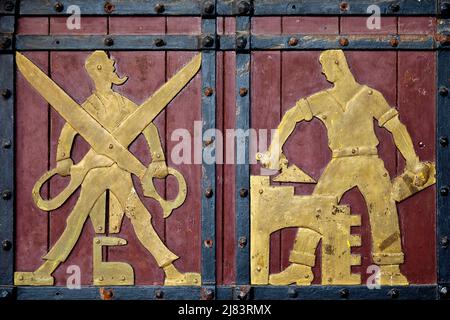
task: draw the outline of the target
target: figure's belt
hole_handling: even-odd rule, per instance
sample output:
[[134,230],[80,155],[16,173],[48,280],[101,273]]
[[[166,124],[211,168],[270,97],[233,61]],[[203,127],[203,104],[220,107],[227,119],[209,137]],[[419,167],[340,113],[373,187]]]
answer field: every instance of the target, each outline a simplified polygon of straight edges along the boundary
[[351,147],[334,150],[332,152],[332,156],[333,158],[346,157],[355,156],[359,156],[364,155],[362,156],[377,155],[378,151],[376,147],[373,147],[363,146],[361,147]]

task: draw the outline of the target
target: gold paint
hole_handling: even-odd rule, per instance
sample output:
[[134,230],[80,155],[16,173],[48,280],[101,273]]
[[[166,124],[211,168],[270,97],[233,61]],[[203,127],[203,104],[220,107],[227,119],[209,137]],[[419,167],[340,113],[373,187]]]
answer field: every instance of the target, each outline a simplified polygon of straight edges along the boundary
[[132,266],[123,262],[104,262],[102,254],[102,246],[122,246],[127,244],[127,240],[115,237],[95,237],[93,243],[93,285],[134,285],[134,272]]
[[[112,89],[112,85],[122,85],[128,79],[119,77],[115,71],[114,60],[110,59],[104,51],[96,51],[86,59],[85,68],[95,85],[95,92],[80,106],[54,82],[28,59],[20,53],[16,53],[16,60],[19,70],[28,81],[67,122],[61,131],[56,154],[57,166],[38,179],[32,191],[33,200],[40,209],[50,211],[59,207],[81,186],[81,191],[78,201],[68,218],[66,228],[61,236],[44,258],[45,262],[34,272],[16,272],[15,282],[24,285],[53,285],[53,279],[51,275],[62,261],[66,260],[78,239],[86,219],[90,217],[96,231],[104,233],[107,190],[109,190],[109,232],[117,234],[120,230],[123,214],[129,218],[139,240],[154,257],[159,266],[164,269],[167,283],[189,285],[200,284],[200,275],[195,273],[180,273],[173,265],[173,261],[179,258],[168,249],[158,236],[151,223],[151,216],[137,195],[131,179],[131,173],[140,179],[145,196],[153,198],[161,204],[165,219],[186,200],[187,188],[183,175],[173,168],[167,167],[157,128],[152,121],[197,73],[201,65],[201,54],[197,55],[186,65],[142,104],[138,106]],[[102,281],[102,285],[109,284],[133,284],[132,270],[119,263],[101,263],[101,245],[123,245],[127,242],[119,238],[96,238],[94,242],[94,256],[97,260],[94,281]],[[43,200],[40,194],[41,186],[55,175],[70,176],[70,182],[66,188],[53,199]],[[156,156],[146,168],[127,148],[142,132],[146,139],[150,149]],[[179,183],[179,194],[172,200],[166,200],[157,193],[153,183],[154,178],[163,179],[172,174]],[[74,164],[70,157],[73,140],[78,133],[82,136],[92,148],[79,163]]]
[[[435,180],[435,164],[428,162],[420,162],[407,129],[400,121],[397,110],[389,106],[381,93],[367,86],[357,83],[350,70],[342,50],[329,50],[323,52],[320,57],[323,72],[329,82],[333,83],[333,88],[321,91],[298,101],[294,107],[287,111],[277,129],[268,151],[257,156],[263,167],[275,170],[281,170],[281,174],[272,180],[279,182],[294,182],[311,183],[313,179],[295,166],[287,167],[288,161],[283,153],[283,146],[299,121],[309,121],[314,117],[319,118],[327,127],[329,146],[332,152],[332,158],[319,179],[312,195],[294,196],[294,187],[270,186],[269,177],[251,176],[251,283],[258,284],[286,285],[290,284],[309,285],[312,280],[311,268],[315,263],[315,254],[318,243],[322,239],[322,283],[337,285],[361,284],[360,275],[350,273],[351,265],[361,265],[361,257],[350,253],[350,248],[361,245],[361,237],[350,233],[351,227],[361,225],[360,216],[350,214],[350,208],[337,205],[345,192],[356,186],[363,195],[369,211],[372,242],[372,260],[381,266],[381,285],[407,285],[408,281],[399,270],[404,260],[401,244],[401,236],[396,207],[396,203],[434,184]],[[269,275],[270,234],[286,227],[300,227],[289,259],[292,264],[279,274]],[[391,180],[377,151],[378,139],[374,133],[373,118],[378,121],[378,125],[388,130],[393,136],[395,144],[406,161],[405,173]]]

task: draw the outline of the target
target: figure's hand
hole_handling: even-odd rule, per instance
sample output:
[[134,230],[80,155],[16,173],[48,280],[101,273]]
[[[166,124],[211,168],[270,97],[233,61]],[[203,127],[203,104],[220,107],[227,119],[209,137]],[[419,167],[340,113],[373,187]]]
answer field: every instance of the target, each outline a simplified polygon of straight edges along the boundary
[[66,158],[68,159],[65,159],[57,161],[56,169],[57,169],[58,174],[64,177],[70,175],[70,171],[72,166],[73,166],[73,162],[71,158]]
[[151,163],[147,169],[146,175],[148,175],[148,174],[152,177],[162,179],[168,176],[168,169],[165,161],[155,161]]
[[259,160],[264,168],[275,170],[280,170],[282,166],[286,161],[287,164],[287,161],[284,155],[280,152],[277,158],[277,154],[273,154],[271,151],[267,151],[263,153],[257,153],[256,155],[256,159]]
[[426,163],[419,162],[412,167],[411,170],[414,175],[413,182],[414,185],[420,187],[422,186],[428,181],[430,173],[430,168],[426,164]]

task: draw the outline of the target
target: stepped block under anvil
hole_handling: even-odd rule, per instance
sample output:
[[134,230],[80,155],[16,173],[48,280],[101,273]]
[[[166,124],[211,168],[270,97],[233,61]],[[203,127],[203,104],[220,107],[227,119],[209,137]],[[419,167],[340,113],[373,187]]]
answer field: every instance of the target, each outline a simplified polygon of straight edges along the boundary
[[337,198],[333,196],[324,196],[314,195],[300,196],[294,195],[294,186],[270,186],[270,178],[266,176],[251,176],[251,284],[268,284],[270,251],[270,235],[278,230],[290,227],[300,227],[315,231],[322,239],[322,275],[323,283],[332,284],[353,284],[360,283],[359,275],[350,274],[351,266],[360,264],[360,257],[351,253],[351,247],[360,245],[360,238],[356,235],[351,235],[351,227],[361,225],[360,216],[351,215],[348,206],[337,206]]

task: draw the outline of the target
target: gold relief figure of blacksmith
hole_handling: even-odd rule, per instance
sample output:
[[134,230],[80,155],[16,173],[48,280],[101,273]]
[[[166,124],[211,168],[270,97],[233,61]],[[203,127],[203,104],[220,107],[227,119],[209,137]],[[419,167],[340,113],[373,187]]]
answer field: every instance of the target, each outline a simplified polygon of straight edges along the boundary
[[[109,233],[118,233],[124,214],[129,218],[139,240],[155,259],[157,263],[165,272],[165,285],[200,285],[200,275],[196,273],[182,273],[172,264],[179,257],[167,248],[152,226],[150,213],[139,198],[133,185],[132,173],[136,174],[141,180],[145,195],[152,197],[159,201],[164,211],[164,217],[168,217],[172,211],[183,203],[186,196],[186,187],[184,179],[176,170],[167,167],[157,128],[152,121],[157,115],[197,72],[200,66],[200,54],[194,59],[140,107],[120,94],[113,91],[112,86],[125,84],[127,77],[121,78],[116,73],[114,60],[110,59],[105,51],[95,51],[86,59],[85,68],[95,86],[95,92],[79,107],[53,81],[45,76],[23,55],[17,54],[17,62],[20,70],[28,80],[38,91],[67,121],[61,132],[58,142],[56,161],[56,168],[48,172],[37,182],[33,191],[33,197],[38,207],[47,211],[57,209],[79,186],[81,189],[79,197],[67,220],[66,228],[55,244],[43,258],[45,262],[34,272],[15,272],[15,284],[38,285],[52,285],[54,281],[51,275],[60,264],[66,260],[80,236],[85,221],[90,217],[97,233],[105,233],[105,197],[108,189],[110,206],[109,215]],[[179,195],[172,203],[161,198],[154,188],[152,178],[164,178],[169,174],[173,174],[179,181]],[[71,176],[71,183],[56,197],[49,200],[42,200],[39,192],[42,184],[56,174],[63,176]],[[151,152],[152,161],[146,169],[127,149],[140,133],[144,135]],[[83,159],[75,166],[71,158],[71,149],[76,134],[83,136],[92,147]],[[119,238],[98,237],[93,243],[110,245],[119,239],[116,245],[122,245],[127,242]],[[94,278],[97,271],[100,275],[96,285],[105,280],[101,272],[96,270],[103,263],[101,257],[94,257]],[[121,284],[114,270],[110,270],[110,284]],[[135,114],[136,110],[147,108],[146,114]],[[73,104],[72,109],[63,109],[66,104]],[[112,268],[120,269],[116,265],[110,263]]]
[[[314,117],[321,119],[327,130],[329,147],[332,152],[332,158],[317,183],[312,196],[336,196],[339,201],[345,192],[356,186],[363,195],[368,209],[372,239],[372,258],[375,264],[380,266],[380,284],[390,284],[405,285],[409,283],[398,267],[404,262],[396,203],[392,194],[393,185],[383,162],[378,156],[377,147],[379,143],[374,131],[374,118],[379,126],[388,130],[393,136],[395,144],[406,161],[406,169],[414,187],[419,190],[429,180],[430,166],[420,162],[407,129],[399,119],[398,111],[390,106],[380,92],[357,82],[350,71],[343,50],[328,50],[319,55],[323,73],[333,87],[316,93],[306,98],[300,99],[293,108],[286,112],[278,128],[268,151],[257,156],[265,168],[280,170],[287,160],[282,152],[283,145],[299,121],[309,121]],[[306,228],[299,228],[295,242],[289,258],[291,264],[280,273],[270,275],[269,283],[277,285],[287,285],[293,283],[311,283],[313,276],[311,269],[315,263],[315,250],[322,236],[316,232]]]

